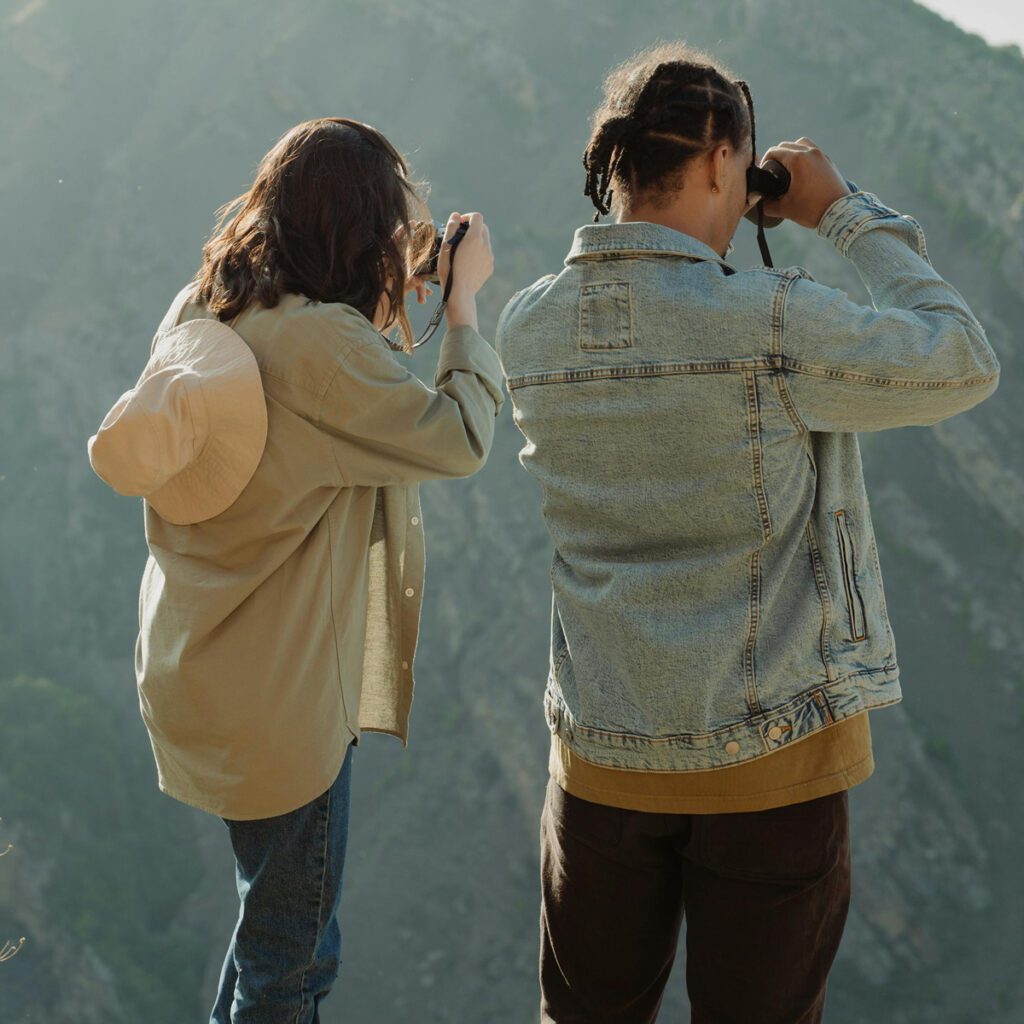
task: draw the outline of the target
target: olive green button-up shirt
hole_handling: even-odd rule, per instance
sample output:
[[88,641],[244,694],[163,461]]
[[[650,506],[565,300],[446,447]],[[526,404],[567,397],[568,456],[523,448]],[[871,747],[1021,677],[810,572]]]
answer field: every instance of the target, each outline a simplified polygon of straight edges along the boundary
[[[502,398],[500,365],[491,346],[471,327],[450,328],[441,344],[434,389],[405,369],[363,315],[345,304],[320,304],[289,294],[274,308],[252,307],[231,324],[253,350],[261,372],[268,412],[267,445],[252,479],[227,511],[201,523],[174,526],[144,503],[148,557],[141,582],[136,667],[142,716],[149,732],[163,792],[226,819],[254,819],[286,813],[315,798],[332,784],[349,743],[364,730],[386,732],[407,741],[424,572],[424,533],[417,483],[425,479],[468,476],[487,459]],[[207,313],[199,306],[175,302],[160,329]]]

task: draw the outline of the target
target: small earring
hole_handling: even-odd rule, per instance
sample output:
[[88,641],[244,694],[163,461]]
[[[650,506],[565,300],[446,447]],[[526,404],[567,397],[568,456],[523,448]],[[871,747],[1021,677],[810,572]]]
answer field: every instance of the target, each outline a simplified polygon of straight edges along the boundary
[[719,188],[716,183],[716,185],[713,185],[711,190],[714,194],[715,193],[719,192]]

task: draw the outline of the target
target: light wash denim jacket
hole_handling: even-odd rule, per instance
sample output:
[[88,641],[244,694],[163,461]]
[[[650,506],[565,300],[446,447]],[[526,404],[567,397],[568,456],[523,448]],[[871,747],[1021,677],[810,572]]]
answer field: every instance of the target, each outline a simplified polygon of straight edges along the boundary
[[856,432],[934,423],[978,404],[996,389],[1000,364],[963,298],[930,265],[920,224],[860,190],[833,202],[817,228],[856,266],[875,307],[856,305],[841,291],[818,284],[802,268],[735,270],[707,244],[664,226],[640,221],[579,227],[560,275],[547,275],[511,298],[499,320],[496,342],[518,425],[526,440],[519,459],[541,486],[544,516],[554,544],[550,667],[545,702],[549,727],[580,756],[599,765],[640,770],[700,770],[756,759],[862,710],[896,703],[902,696]]

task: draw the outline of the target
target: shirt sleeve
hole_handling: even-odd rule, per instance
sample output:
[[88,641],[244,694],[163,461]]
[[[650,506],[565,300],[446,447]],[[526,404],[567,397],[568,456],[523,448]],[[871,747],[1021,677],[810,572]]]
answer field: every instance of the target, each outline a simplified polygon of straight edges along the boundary
[[376,486],[472,475],[485,464],[494,437],[495,419],[503,404],[500,366],[493,348],[471,327],[461,326],[447,330],[441,345],[434,388],[427,385],[400,363],[380,338],[370,334],[354,339],[330,378],[321,401],[317,426],[329,435],[342,484]]
[[823,286],[798,271],[787,286],[782,315],[782,365],[795,410],[810,431],[869,431],[909,425],[928,425],[967,410],[989,396],[997,388],[1000,366],[982,327],[957,290],[941,278],[928,259],[923,231],[914,219],[884,206],[872,194],[860,192],[838,198],[824,216],[817,230],[853,262],[872,299],[872,307],[857,305],[840,290]]

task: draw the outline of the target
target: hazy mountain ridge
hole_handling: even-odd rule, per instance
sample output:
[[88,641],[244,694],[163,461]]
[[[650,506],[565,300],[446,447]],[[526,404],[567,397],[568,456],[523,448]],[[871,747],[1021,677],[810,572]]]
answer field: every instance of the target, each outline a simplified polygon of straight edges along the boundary
[[[807,133],[832,153],[849,177],[924,224],[932,257],[979,312],[1005,368],[999,393],[979,409],[940,426],[861,438],[906,696],[904,706],[874,715],[878,772],[855,793],[857,897],[831,993],[835,1021],[1020,1021],[1024,991],[1010,952],[1024,944],[1015,873],[1024,848],[1019,821],[1024,715],[1022,576],[1020,363],[1014,349],[1024,265],[1022,218],[1024,60],[988,49],[911,3],[868,0],[855,11],[837,2],[611,3],[422,4],[358,3],[131,5],[130,10],[50,1],[19,23],[0,13],[0,118],[10,155],[0,174],[0,203],[19,257],[1,269],[0,429],[10,441],[1,460],[0,680],[22,670],[95,695],[97,715],[114,724],[134,778],[122,790],[96,785],[55,821],[41,798],[14,820],[11,765],[0,762],[0,810],[20,845],[0,866],[0,933],[25,929],[32,942],[4,971],[0,1005],[14,1021],[138,1020],[142,987],[112,987],[112,937],[99,928],[67,929],[67,905],[46,888],[76,836],[89,836],[97,810],[116,836],[130,836],[143,806],[150,831],[174,838],[207,866],[198,889],[176,874],[181,909],[149,924],[190,935],[182,966],[208,948],[205,988],[181,970],[179,999],[201,1019],[233,916],[232,872],[222,827],[156,796],[133,690],[134,609],[143,556],[141,507],[108,492],[87,467],[84,442],[115,397],[137,379],[158,317],[194,267],[215,207],[243,187],[255,161],[285,127],[315,113],[348,112],[380,125],[434,184],[433,213],[483,208],[492,224],[499,270],[483,296],[485,333],[510,292],[560,265],[575,226],[590,220],[578,162],[603,68],[655,38],[688,37],[720,54],[754,89],[760,146]],[[489,468],[469,482],[425,487],[428,590],[410,751],[371,738],[359,752],[352,857],[345,903],[348,961],[326,1020],[515,1021],[535,1016],[536,820],[544,781],[547,738],[540,710],[549,608],[547,547],[534,490],[514,460],[521,441],[506,411]],[[848,265],[822,240],[788,226],[770,236],[777,263],[803,263],[819,278],[864,296]],[[138,970],[166,982],[172,971],[160,953],[141,951]],[[737,264],[757,262],[745,226]],[[56,708],[74,739],[77,712]],[[678,977],[664,1018],[681,1006]],[[5,748],[32,764],[33,747]]]

